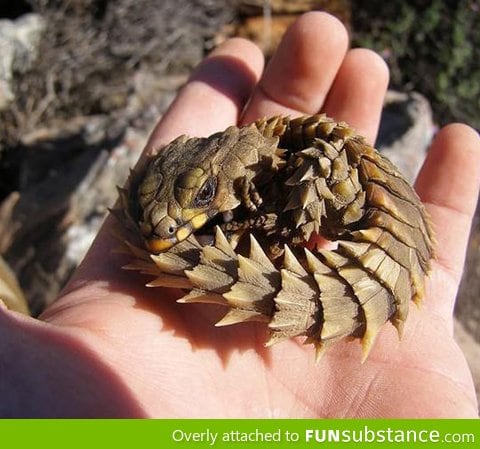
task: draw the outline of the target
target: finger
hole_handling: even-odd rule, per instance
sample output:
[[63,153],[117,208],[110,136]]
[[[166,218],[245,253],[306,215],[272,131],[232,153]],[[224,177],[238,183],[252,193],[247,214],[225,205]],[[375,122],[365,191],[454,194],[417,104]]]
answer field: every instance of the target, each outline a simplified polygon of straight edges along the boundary
[[227,41],[217,48],[200,64],[152,133],[147,148],[159,148],[182,134],[200,137],[209,135],[238,122],[239,116],[262,72],[264,63],[263,55],[258,47],[249,41],[241,38],[234,38]]
[[416,189],[427,208],[433,223],[437,241],[437,260],[459,283],[464,262],[470,227],[478,198],[480,179],[480,139],[477,133],[471,128],[465,125],[453,124],[442,129],[435,138],[424,164],[419,174],[416,184]]
[[348,47],[348,35],[344,26],[335,18],[328,14],[320,12],[312,12],[303,15],[289,28],[276,52],[265,71],[244,114],[243,122],[248,123],[260,117],[281,114],[289,115],[314,114],[321,108],[338,71]]
[[370,143],[374,143],[378,130],[385,95],[389,80],[389,71],[387,65],[380,56],[371,50],[363,49],[355,49],[349,51],[340,67],[324,105],[323,110],[328,115],[339,121],[343,120],[355,128],[357,132],[365,137]]

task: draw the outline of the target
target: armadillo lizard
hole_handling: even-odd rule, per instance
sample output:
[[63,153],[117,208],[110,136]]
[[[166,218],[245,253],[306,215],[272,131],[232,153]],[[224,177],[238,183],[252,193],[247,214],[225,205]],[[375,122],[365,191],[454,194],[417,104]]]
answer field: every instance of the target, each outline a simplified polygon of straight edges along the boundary
[[[123,226],[124,243],[135,260],[126,267],[156,276],[149,286],[179,287],[187,293],[179,302],[219,303],[229,307],[219,326],[253,320],[266,322],[270,331],[269,345],[289,337],[304,336],[315,345],[318,357],[331,344],[347,336],[361,338],[365,358],[380,328],[389,320],[401,334],[411,300],[418,302],[424,295],[424,280],[429,271],[433,254],[433,235],[425,209],[413,189],[393,165],[343,122],[338,123],[322,114],[291,119],[283,116],[260,120],[249,126],[228,128],[207,138],[179,137],[168,145],[139,172],[132,172],[126,188],[120,190],[120,201],[114,212]],[[317,234],[338,242],[335,250],[319,249],[313,242]]]

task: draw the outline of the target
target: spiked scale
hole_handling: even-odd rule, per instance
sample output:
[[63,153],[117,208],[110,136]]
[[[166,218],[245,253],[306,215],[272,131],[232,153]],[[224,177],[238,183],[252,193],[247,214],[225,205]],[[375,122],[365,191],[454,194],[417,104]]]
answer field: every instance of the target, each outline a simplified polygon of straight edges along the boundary
[[[419,302],[424,294],[424,282],[433,258],[434,239],[430,223],[422,204],[412,188],[394,166],[344,123],[337,123],[323,114],[293,119],[282,117],[261,120],[245,128],[233,127],[204,139],[180,137],[166,147],[140,171],[131,173],[126,189],[121,189],[118,204],[112,211],[119,221],[118,237],[122,243],[122,251],[131,254],[133,261],[123,268],[137,270],[152,276],[151,287],[176,287],[185,291],[180,303],[212,303],[225,305],[229,309],[217,327],[253,320],[266,322],[270,333],[269,345],[290,337],[303,336],[316,347],[317,358],[333,343],[346,337],[360,338],[365,359],[381,327],[389,320],[401,336],[411,300]],[[339,242],[335,250],[304,250],[304,245],[314,233]],[[146,243],[153,240],[169,250],[151,255]],[[208,217],[209,221],[197,230],[197,217]],[[167,233],[177,236],[171,240]]]

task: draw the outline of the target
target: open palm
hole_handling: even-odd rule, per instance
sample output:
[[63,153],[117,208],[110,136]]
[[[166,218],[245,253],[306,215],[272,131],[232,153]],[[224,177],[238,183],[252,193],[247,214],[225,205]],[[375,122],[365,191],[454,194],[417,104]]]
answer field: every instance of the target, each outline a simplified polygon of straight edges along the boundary
[[[126,261],[110,251],[117,245],[111,235],[112,218],[107,219],[92,248],[60,298],[37,321],[0,309],[0,362],[5,368],[0,381],[0,416],[114,416],[201,417],[471,417],[478,413],[472,379],[463,355],[452,338],[452,310],[463,265],[466,243],[480,181],[480,140],[473,130],[463,125],[450,125],[438,133],[415,187],[431,215],[438,240],[437,258],[427,286],[427,296],[421,308],[411,307],[403,338],[400,342],[392,325],[385,325],[367,361],[362,365],[359,340],[340,343],[329,349],[321,361],[315,365],[313,348],[293,339],[267,349],[262,345],[266,338],[265,326],[252,323],[224,328],[212,326],[226,310],[210,305],[183,305],[175,303],[176,291],[142,287],[148,279],[119,269]],[[147,149],[159,148],[178,135],[205,136],[234,124],[248,123],[261,116],[314,114],[321,110],[337,120],[345,120],[374,142],[389,74],[380,57],[364,49],[348,50],[348,35],[337,19],[323,13],[309,13],[300,18],[291,28],[265,72],[261,52],[250,42],[234,38],[218,48],[200,65],[151,136]]]

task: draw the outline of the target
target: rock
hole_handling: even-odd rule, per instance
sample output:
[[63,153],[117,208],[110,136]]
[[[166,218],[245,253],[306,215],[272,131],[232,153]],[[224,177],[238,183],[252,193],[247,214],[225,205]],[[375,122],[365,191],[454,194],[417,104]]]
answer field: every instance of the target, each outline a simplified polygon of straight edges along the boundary
[[237,0],[237,8],[241,14],[250,16],[262,14],[266,8],[270,9],[271,13],[276,14],[300,14],[317,9],[327,10],[337,15],[342,16],[342,12],[347,10],[350,15],[350,5],[348,0],[271,0],[267,1],[263,0]]
[[130,168],[134,166],[146,141],[146,135],[140,134],[133,128],[127,128],[123,139],[113,148],[109,152],[103,151],[91,167],[87,175],[78,186],[71,198],[71,204],[70,213],[74,213],[74,220],[66,234],[66,248],[65,259],[73,269],[77,266],[91,245],[107,213],[109,207],[113,207],[118,195],[117,186],[121,186],[125,183]]
[[15,98],[12,85],[14,73],[24,73],[31,67],[37,56],[39,41],[46,24],[38,14],[26,14],[13,21],[5,19],[0,21],[0,110],[6,109]]
[[0,205],[0,251],[16,273],[34,315],[40,313],[57,295],[91,244],[107,212],[108,207],[112,207],[117,197],[116,186],[125,183],[129,167],[134,166],[147,137],[130,128],[117,128],[117,120],[104,116],[75,118],[57,129],[40,130],[25,137],[23,153],[21,190],[10,194]]
[[376,147],[397,166],[410,182],[414,181],[422,165],[435,130],[430,104],[426,98],[417,92],[404,93],[395,91],[387,91]]
[[480,200],[479,200],[471,229],[467,252],[466,260],[461,283],[460,285],[455,307],[455,315],[464,327],[477,342],[480,346],[480,303],[479,299],[480,287]]
[[237,26],[227,25],[217,34],[216,42],[220,43],[230,36],[239,36],[253,41],[263,52],[267,59],[273,55],[288,27],[296,21],[301,14],[314,10],[320,10],[328,12],[336,16],[350,31],[351,17],[351,8],[349,0],[272,0],[268,1],[260,0],[238,0],[237,9],[240,15],[240,20]]
[[236,32],[236,35],[253,41],[262,51],[267,58],[271,57],[278,46],[287,28],[297,20],[298,16],[291,14],[289,15],[277,15],[273,17],[256,16],[250,17],[246,17],[241,25]]

